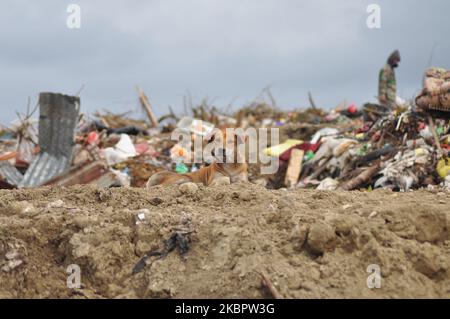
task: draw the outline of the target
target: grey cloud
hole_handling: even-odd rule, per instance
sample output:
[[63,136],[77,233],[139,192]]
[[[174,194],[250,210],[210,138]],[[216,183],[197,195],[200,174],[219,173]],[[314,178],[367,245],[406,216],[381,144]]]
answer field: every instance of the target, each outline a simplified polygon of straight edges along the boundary
[[[82,111],[91,111],[106,107],[118,112],[131,108],[138,109],[134,85],[140,84],[150,97],[158,114],[164,114],[169,104],[178,110],[182,110],[182,97],[188,90],[199,99],[205,96],[218,97],[217,103],[225,105],[237,97],[236,106],[253,99],[263,87],[270,83],[279,105],[288,108],[307,106],[307,92],[312,90],[318,103],[324,107],[333,107],[345,98],[360,104],[373,99],[377,89],[377,76],[389,53],[396,48],[401,50],[403,61],[398,71],[399,93],[408,99],[417,91],[433,45],[437,44],[432,64],[450,69],[450,44],[446,33],[450,26],[446,14],[450,8],[450,2],[443,0],[420,1],[416,0],[349,0],[345,1],[327,0],[261,0],[237,1],[231,0],[104,1],[73,0],[69,1],[43,0],[38,2],[3,0],[2,5],[9,10],[0,11],[0,93],[1,123],[14,119],[16,110],[24,111],[28,95],[35,99],[40,91],[55,91],[73,94],[85,83],[85,88],[82,94]],[[382,30],[368,30],[365,24],[367,4],[379,3],[382,9]],[[70,30],[65,27],[66,5],[76,3],[82,7],[82,29]]]

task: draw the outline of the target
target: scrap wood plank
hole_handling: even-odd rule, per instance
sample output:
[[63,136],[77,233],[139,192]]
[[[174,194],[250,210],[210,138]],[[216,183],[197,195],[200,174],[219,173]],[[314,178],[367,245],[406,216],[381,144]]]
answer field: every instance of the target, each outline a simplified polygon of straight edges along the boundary
[[136,87],[136,88],[138,92],[140,101],[142,106],[146,112],[149,119],[153,127],[157,127],[158,125],[158,121],[156,117],[153,112],[152,108],[149,101],[147,97],[141,89],[137,86]]
[[298,182],[299,178],[302,168],[302,164],[304,155],[304,151],[302,150],[297,149],[293,149],[291,153],[291,155],[288,166],[285,179],[285,184],[287,187],[291,187],[295,186]]
[[104,175],[108,173],[107,164],[103,161],[97,161],[86,165],[84,164],[71,168],[69,171],[46,182],[45,185],[64,186],[69,186],[81,184],[87,184],[100,178]]

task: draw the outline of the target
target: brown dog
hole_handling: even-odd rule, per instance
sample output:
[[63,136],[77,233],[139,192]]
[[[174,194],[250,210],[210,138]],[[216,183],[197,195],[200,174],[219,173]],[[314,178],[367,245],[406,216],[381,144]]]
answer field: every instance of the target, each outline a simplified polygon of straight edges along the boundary
[[[212,164],[197,171],[192,173],[180,174],[168,171],[159,172],[151,176],[147,183],[147,188],[158,185],[180,184],[188,182],[201,183],[207,186],[212,184],[216,179],[223,177],[229,177],[231,182],[248,181],[247,165],[238,151],[238,146],[246,142],[246,137],[244,138],[233,133],[232,136],[227,136],[227,129],[217,130],[211,134],[206,145],[212,146],[212,144],[220,146],[213,150],[212,154],[216,159]],[[234,147],[234,158],[229,162],[227,156],[231,147]],[[217,154],[213,151],[217,149]]]

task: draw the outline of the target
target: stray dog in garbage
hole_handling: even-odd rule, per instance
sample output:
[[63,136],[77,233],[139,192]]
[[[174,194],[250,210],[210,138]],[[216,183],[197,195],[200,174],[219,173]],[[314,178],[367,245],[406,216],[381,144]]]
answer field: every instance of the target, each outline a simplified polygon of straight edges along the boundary
[[[210,165],[192,173],[179,174],[171,171],[165,171],[159,172],[151,176],[148,181],[146,186],[147,188],[158,185],[166,185],[181,184],[189,182],[197,183],[201,183],[207,186],[211,185],[215,180],[225,177],[229,177],[231,183],[244,182],[248,182],[248,166],[245,160],[245,155],[238,153],[238,146],[246,143],[248,137],[239,135],[232,129],[232,135],[228,129],[215,129],[207,138],[206,146],[216,146],[211,153],[214,159]],[[233,148],[233,153],[229,153],[231,148]],[[234,154],[233,158],[230,154]]]

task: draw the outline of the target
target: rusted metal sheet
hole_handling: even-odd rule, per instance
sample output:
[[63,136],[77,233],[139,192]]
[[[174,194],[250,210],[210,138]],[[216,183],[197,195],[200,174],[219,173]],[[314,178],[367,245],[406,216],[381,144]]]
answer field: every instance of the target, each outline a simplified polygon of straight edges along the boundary
[[23,175],[12,165],[9,162],[5,161],[4,162],[0,162],[0,177],[2,177],[10,184],[15,186],[19,185],[23,178]]
[[42,185],[53,178],[62,174],[70,168],[73,150],[75,143],[74,138],[76,125],[78,121],[80,102],[79,98],[60,94],[48,93],[41,93],[39,97],[40,112],[39,125],[39,144],[41,152],[31,164],[18,187],[32,187]]
[[46,182],[45,185],[64,186],[69,186],[81,184],[88,184],[100,178],[109,172],[104,161],[97,161],[86,165],[81,165],[73,168],[69,171]]

